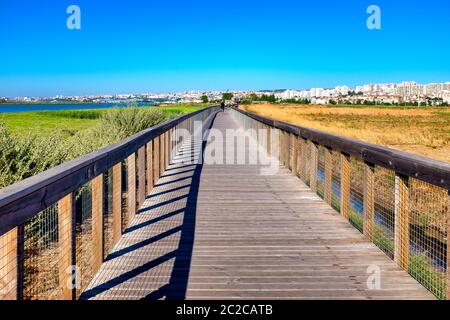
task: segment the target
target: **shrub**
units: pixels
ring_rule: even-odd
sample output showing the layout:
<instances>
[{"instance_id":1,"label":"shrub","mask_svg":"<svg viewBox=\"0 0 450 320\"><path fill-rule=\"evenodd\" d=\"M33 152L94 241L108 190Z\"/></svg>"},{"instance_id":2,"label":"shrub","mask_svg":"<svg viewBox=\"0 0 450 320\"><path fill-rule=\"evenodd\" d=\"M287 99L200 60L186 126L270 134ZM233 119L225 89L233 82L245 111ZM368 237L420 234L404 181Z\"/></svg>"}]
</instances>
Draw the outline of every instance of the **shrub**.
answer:
<instances>
[{"instance_id":1,"label":"shrub","mask_svg":"<svg viewBox=\"0 0 450 320\"><path fill-rule=\"evenodd\" d=\"M131 107L127 108L120 108L112 109L100 117L100 129L103 132L99 133L107 136L108 140L117 141L125 138L145 129L153 126L167 119L166 113L159 109L146 109L135 107Z\"/></svg>"}]
</instances>

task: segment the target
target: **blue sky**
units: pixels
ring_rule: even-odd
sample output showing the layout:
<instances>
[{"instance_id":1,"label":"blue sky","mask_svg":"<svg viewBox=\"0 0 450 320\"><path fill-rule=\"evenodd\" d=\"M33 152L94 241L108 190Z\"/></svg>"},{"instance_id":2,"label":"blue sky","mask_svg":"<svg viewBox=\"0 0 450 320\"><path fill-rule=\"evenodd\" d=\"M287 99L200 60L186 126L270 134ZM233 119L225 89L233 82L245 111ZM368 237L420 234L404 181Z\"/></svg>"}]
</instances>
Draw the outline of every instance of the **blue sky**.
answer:
<instances>
[{"instance_id":1,"label":"blue sky","mask_svg":"<svg viewBox=\"0 0 450 320\"><path fill-rule=\"evenodd\" d=\"M33 96L136 92L161 92L165 91L225 89L257 89L330 87L341 84L352 85L373 82L395 82L410 80L421 82L450 81L450 2L446 0L338 0L270 0L193 0L176 1L172 0L114 0L0 0L0 96ZM370 30L366 28L367 8L371 3L381 7L382 30ZM76 3L81 9L81 30L68 30L66 26L66 7Z\"/></svg>"}]
</instances>

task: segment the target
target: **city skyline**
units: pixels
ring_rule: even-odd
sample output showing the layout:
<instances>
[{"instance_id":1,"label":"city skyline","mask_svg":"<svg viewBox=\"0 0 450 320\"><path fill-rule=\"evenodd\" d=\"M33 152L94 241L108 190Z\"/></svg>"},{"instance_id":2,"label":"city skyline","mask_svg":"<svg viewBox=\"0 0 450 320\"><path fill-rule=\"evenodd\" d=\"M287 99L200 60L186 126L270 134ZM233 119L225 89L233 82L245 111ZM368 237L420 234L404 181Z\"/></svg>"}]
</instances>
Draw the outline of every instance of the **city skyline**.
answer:
<instances>
[{"instance_id":1,"label":"city skyline","mask_svg":"<svg viewBox=\"0 0 450 320\"><path fill-rule=\"evenodd\" d=\"M202 102L205 95L209 101L218 101L222 99L222 94L226 92L232 92L235 99L248 101L253 93L260 97L265 95L274 102L288 102L320 104L384 104L388 105L397 104L410 104L419 106L444 105L450 105L450 82L421 84L414 81L404 81L400 83L372 83L355 86L340 85L333 88L323 88L317 87L305 89L240 90L228 91L215 90L211 91L192 90L188 91L157 93L153 92L139 93L105 94L65 96L61 95L46 97L19 97L9 98L0 96L0 103L17 102L77 102L100 103L157 103Z\"/></svg>"},{"instance_id":2,"label":"city skyline","mask_svg":"<svg viewBox=\"0 0 450 320\"><path fill-rule=\"evenodd\" d=\"M0 50L0 96L39 96L134 92L176 92L190 90L257 90L279 88L333 87L343 84L354 86L360 83L397 83L411 78L418 82L444 82L450 80L450 62L448 58L450 28L446 20L450 4L439 0L423 1L419 0L390 2L385 0L374 1L381 9L382 29L370 30L366 27L367 9L372 1L351 1L332 3L322 0L316 2L283 0L274 5L265 1L245 1L209 2L202 0L189 2L173 1L167 3L133 0L126 3L101 3L83 0L75 1L81 11L81 30L69 30L66 26L67 8L72 2L43 0L38 3L8 0L0 2L0 37L5 50Z\"/></svg>"}]
</instances>

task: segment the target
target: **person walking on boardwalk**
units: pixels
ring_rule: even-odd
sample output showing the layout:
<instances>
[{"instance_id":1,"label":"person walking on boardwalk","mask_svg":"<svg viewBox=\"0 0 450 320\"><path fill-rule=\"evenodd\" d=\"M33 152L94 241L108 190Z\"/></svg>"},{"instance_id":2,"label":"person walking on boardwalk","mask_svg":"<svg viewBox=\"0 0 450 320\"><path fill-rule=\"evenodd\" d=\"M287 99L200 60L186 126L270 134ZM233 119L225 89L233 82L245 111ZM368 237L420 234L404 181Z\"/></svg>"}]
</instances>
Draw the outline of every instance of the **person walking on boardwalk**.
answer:
<instances>
[{"instance_id":1,"label":"person walking on boardwalk","mask_svg":"<svg viewBox=\"0 0 450 320\"><path fill-rule=\"evenodd\" d=\"M224 112L225 108L225 104L222 100L221 105L222 112Z\"/></svg>"}]
</instances>

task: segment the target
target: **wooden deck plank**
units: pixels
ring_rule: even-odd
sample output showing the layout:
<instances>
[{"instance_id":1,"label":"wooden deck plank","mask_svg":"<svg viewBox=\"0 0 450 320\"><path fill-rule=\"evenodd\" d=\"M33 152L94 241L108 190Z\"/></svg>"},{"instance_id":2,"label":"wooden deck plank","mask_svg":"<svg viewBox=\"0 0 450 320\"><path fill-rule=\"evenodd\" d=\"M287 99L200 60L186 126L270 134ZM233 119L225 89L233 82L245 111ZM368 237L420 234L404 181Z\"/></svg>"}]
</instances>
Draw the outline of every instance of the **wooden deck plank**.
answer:
<instances>
[{"instance_id":1,"label":"wooden deck plank","mask_svg":"<svg viewBox=\"0 0 450 320\"><path fill-rule=\"evenodd\" d=\"M261 175L258 165L187 165L181 162L193 152L199 152L200 146L186 143L180 150L159 181L83 295L84 299L327 299L435 299L432 295L337 213L296 177L283 167L274 175ZM240 127L227 112L219 114L214 123L214 128L222 131ZM380 268L381 289L367 289L367 268L374 265ZM237 152L249 152L245 149Z\"/></svg>"}]
</instances>

